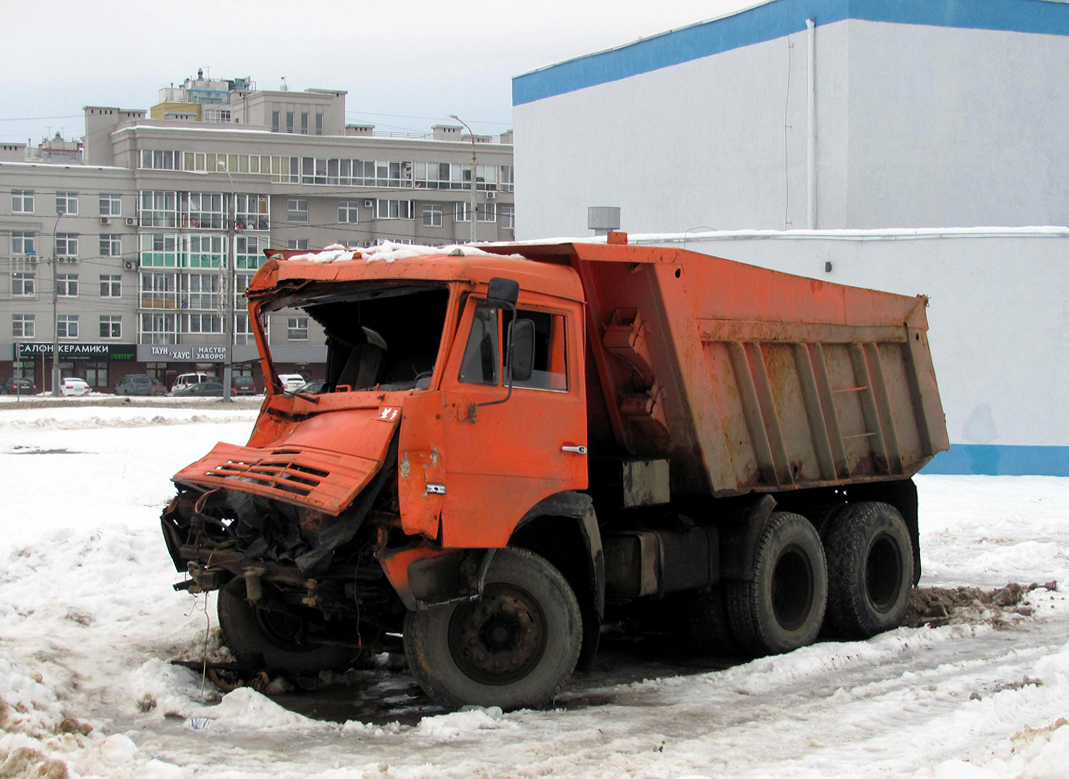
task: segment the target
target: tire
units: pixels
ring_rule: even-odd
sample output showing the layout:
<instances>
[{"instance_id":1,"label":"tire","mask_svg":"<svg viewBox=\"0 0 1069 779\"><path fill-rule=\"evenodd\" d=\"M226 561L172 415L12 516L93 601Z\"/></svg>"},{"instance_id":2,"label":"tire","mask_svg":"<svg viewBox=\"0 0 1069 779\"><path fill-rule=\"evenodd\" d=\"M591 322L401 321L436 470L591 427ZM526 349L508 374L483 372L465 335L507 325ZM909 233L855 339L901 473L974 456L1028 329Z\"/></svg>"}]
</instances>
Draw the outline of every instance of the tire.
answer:
<instances>
[{"instance_id":1,"label":"tire","mask_svg":"<svg viewBox=\"0 0 1069 779\"><path fill-rule=\"evenodd\" d=\"M582 643L582 619L577 598L563 576L543 558L522 548L507 548L496 552L480 599L409 612L406 616L403 639L408 663L419 684L430 697L449 709L465 705L498 706L505 709L549 707L576 667Z\"/></svg>"},{"instance_id":2,"label":"tire","mask_svg":"<svg viewBox=\"0 0 1069 779\"><path fill-rule=\"evenodd\" d=\"M301 642L297 636L301 627L300 620L291 616L258 608L239 595L221 589L218 593L217 609L223 642L230 650L239 664L250 669L265 669L282 671L294 674L313 674L325 670L346 670L361 652L354 648L332 645Z\"/></svg>"},{"instance_id":3,"label":"tire","mask_svg":"<svg viewBox=\"0 0 1069 779\"><path fill-rule=\"evenodd\" d=\"M804 516L786 512L774 512L759 539L755 552L753 575L749 580L734 580L727 582L728 611L733 632L742 650L754 656L784 653L812 643L817 638L823 621L828 589L826 562L820 538L812 524Z\"/></svg>"},{"instance_id":4,"label":"tire","mask_svg":"<svg viewBox=\"0 0 1069 779\"><path fill-rule=\"evenodd\" d=\"M913 585L913 549L908 529L900 513L890 504L878 502L862 502L847 506L837 514L829 530L825 543L828 564L829 586L828 625L837 637L845 639L866 639L901 625L905 617Z\"/></svg>"},{"instance_id":5,"label":"tire","mask_svg":"<svg viewBox=\"0 0 1069 779\"><path fill-rule=\"evenodd\" d=\"M724 586L714 586L710 590L689 596L686 601L686 612L692 640L704 651L719 656L732 656L740 654L740 647L732 631Z\"/></svg>"}]
</instances>

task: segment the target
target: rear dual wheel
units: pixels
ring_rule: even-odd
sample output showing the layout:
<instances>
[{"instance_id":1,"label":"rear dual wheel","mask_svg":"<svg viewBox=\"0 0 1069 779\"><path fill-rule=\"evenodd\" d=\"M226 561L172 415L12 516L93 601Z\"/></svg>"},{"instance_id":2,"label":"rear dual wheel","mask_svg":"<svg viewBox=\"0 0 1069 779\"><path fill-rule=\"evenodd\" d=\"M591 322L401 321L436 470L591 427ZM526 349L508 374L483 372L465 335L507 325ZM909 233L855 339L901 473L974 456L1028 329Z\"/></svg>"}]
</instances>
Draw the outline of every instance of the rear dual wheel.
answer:
<instances>
[{"instance_id":1,"label":"rear dual wheel","mask_svg":"<svg viewBox=\"0 0 1069 779\"><path fill-rule=\"evenodd\" d=\"M912 542L906 524L898 510L889 504L880 502L860 502L845 506L831 518L825 542L828 565L829 591L827 618L832 633L837 637L847 639L864 639L901 625L906 615L914 578Z\"/></svg>"},{"instance_id":2,"label":"rear dual wheel","mask_svg":"<svg viewBox=\"0 0 1069 779\"><path fill-rule=\"evenodd\" d=\"M819 534L804 516L788 512L774 512L760 536L756 549L752 577L746 580L732 580L726 583L727 606L733 635L744 652L757 656L782 653L810 644L817 638L823 620L828 591L828 582L824 551Z\"/></svg>"},{"instance_id":3,"label":"rear dual wheel","mask_svg":"<svg viewBox=\"0 0 1069 779\"><path fill-rule=\"evenodd\" d=\"M504 709L549 707L574 670L582 643L582 620L577 599L563 576L543 558L524 549L508 548L496 552L480 599L409 612L405 618L404 643L407 660L418 682L428 695L446 707L455 708L465 705L498 706Z\"/></svg>"}]
</instances>

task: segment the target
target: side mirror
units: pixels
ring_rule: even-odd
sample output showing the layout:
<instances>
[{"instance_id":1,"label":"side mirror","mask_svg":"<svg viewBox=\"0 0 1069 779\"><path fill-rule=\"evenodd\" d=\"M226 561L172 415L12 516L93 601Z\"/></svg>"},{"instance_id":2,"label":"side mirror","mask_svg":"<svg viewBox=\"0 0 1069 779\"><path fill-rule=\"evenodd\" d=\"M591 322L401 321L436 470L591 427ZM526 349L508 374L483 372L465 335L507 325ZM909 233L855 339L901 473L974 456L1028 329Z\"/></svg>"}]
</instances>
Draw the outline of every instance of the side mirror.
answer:
<instances>
[{"instance_id":1,"label":"side mirror","mask_svg":"<svg viewBox=\"0 0 1069 779\"><path fill-rule=\"evenodd\" d=\"M533 372L535 353L535 324L533 320L527 319L518 319L513 321L510 328L510 349L509 374L513 382L524 382L529 380Z\"/></svg>"},{"instance_id":2,"label":"side mirror","mask_svg":"<svg viewBox=\"0 0 1069 779\"><path fill-rule=\"evenodd\" d=\"M516 305L518 298L520 286L518 282L512 279L497 277L490 279L487 297L487 302L499 308L512 308Z\"/></svg>"}]
</instances>

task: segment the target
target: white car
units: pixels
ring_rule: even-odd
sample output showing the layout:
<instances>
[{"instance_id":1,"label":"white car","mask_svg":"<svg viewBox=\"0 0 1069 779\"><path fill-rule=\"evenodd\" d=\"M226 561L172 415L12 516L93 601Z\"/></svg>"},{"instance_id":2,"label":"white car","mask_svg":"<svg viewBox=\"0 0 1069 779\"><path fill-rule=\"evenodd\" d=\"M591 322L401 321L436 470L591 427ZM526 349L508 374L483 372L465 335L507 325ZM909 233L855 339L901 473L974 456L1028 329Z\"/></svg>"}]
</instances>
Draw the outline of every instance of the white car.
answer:
<instances>
[{"instance_id":1,"label":"white car","mask_svg":"<svg viewBox=\"0 0 1069 779\"><path fill-rule=\"evenodd\" d=\"M293 392L303 387L306 383L305 378L299 374L279 374L278 377L284 391Z\"/></svg>"},{"instance_id":2,"label":"white car","mask_svg":"<svg viewBox=\"0 0 1069 779\"><path fill-rule=\"evenodd\" d=\"M73 377L69 377L61 379L60 392L62 396L79 396L91 394L92 389L84 379Z\"/></svg>"},{"instance_id":3,"label":"white car","mask_svg":"<svg viewBox=\"0 0 1069 779\"><path fill-rule=\"evenodd\" d=\"M171 388L171 392L185 389L192 385L196 384L205 383L211 380L207 374L203 373L186 373L178 376Z\"/></svg>"}]
</instances>

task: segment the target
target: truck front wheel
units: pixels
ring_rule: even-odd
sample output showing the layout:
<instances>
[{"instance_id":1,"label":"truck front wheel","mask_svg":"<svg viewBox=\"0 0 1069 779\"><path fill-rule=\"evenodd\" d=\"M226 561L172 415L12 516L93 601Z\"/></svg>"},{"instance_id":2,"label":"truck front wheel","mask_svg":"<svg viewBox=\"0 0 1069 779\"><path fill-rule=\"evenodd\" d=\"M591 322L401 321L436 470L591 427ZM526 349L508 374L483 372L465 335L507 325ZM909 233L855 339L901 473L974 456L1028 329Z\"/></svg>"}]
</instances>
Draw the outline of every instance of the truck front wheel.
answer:
<instances>
[{"instance_id":1,"label":"truck front wheel","mask_svg":"<svg viewBox=\"0 0 1069 779\"><path fill-rule=\"evenodd\" d=\"M575 668L581 646L582 622L578 601L564 577L545 559L524 549L506 548L495 554L480 599L409 612L405 618L404 645L408 662L418 682L431 698L451 709L465 705L498 706L505 709L546 707L551 704Z\"/></svg>"},{"instance_id":2,"label":"truck front wheel","mask_svg":"<svg viewBox=\"0 0 1069 779\"><path fill-rule=\"evenodd\" d=\"M913 580L913 549L908 529L900 513L890 504L879 502L860 502L843 507L832 519L825 542L829 579L828 623L835 636L846 639L864 639L901 625L907 611Z\"/></svg>"},{"instance_id":3,"label":"truck front wheel","mask_svg":"<svg viewBox=\"0 0 1069 779\"><path fill-rule=\"evenodd\" d=\"M786 512L777 512L772 514L757 543L752 577L746 580L727 581L728 608L734 635L744 651L757 656L787 652L812 643L818 636L824 616L828 586L825 557L820 538L812 524L803 516Z\"/></svg>"},{"instance_id":4,"label":"truck front wheel","mask_svg":"<svg viewBox=\"0 0 1069 779\"><path fill-rule=\"evenodd\" d=\"M222 590L218 594L218 614L223 643L228 647L238 663L251 669L272 669L297 674L312 674L324 670L345 670L359 654L360 650L337 645L321 644L303 641L301 637L306 627L299 618L258 608L241 595Z\"/></svg>"}]
</instances>

